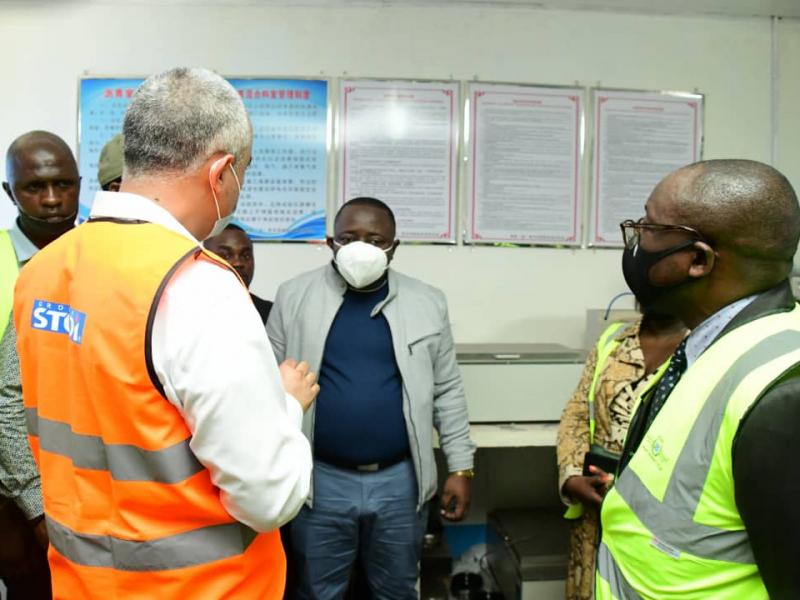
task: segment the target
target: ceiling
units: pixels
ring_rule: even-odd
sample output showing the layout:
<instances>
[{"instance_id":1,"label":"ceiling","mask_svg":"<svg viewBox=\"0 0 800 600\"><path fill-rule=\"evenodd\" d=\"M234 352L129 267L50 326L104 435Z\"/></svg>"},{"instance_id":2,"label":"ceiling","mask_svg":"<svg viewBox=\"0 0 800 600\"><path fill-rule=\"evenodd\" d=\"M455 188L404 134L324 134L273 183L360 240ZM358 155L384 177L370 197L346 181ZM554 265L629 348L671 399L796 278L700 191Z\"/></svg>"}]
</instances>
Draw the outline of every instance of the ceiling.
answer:
<instances>
[{"instance_id":1,"label":"ceiling","mask_svg":"<svg viewBox=\"0 0 800 600\"><path fill-rule=\"evenodd\" d=\"M734 16L767 16L800 17L800 0L493 0L484 1L478 0L437 0L443 4L478 4L534 7L556 9L575 9L602 10L664 14L710 14Z\"/></svg>"},{"instance_id":2,"label":"ceiling","mask_svg":"<svg viewBox=\"0 0 800 600\"><path fill-rule=\"evenodd\" d=\"M357 6L438 6L458 5L518 8L609 11L660 14L702 15L717 15L737 17L760 16L765 17L774 16L800 19L800 0L26 0L0 0L0 4L44 4L48 3L97 4L117 4L121 5L140 4L207 5L319 6L332 7Z\"/></svg>"}]
</instances>

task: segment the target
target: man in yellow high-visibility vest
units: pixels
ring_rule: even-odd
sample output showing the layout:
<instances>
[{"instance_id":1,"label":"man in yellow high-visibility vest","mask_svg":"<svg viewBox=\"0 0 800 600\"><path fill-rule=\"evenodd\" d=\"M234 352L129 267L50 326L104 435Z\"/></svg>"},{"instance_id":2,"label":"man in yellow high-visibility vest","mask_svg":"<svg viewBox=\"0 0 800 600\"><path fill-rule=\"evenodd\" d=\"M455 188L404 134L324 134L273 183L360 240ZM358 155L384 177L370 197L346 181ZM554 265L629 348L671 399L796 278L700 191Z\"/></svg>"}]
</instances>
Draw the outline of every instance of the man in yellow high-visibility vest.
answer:
<instances>
[{"instance_id":1,"label":"man in yellow high-visibility vest","mask_svg":"<svg viewBox=\"0 0 800 600\"><path fill-rule=\"evenodd\" d=\"M71 150L61 138L46 131L32 131L17 138L9 147L6 158L6 179L2 187L17 209L18 215L11 229L0 231L0 531L2 535L0 546L0 577L8 588L10 600L17 598L33 599L50 598L50 579L45 550L47 543L39 475L29 447L19 380L19 369L16 352L13 325L10 318L14 285L19 269L39 250L74 226L78 208L79 178L77 165Z\"/></svg>"},{"instance_id":2,"label":"man in yellow high-visibility vest","mask_svg":"<svg viewBox=\"0 0 800 600\"><path fill-rule=\"evenodd\" d=\"M800 598L800 514L793 502L800 492L800 472L795 461L800 449L800 311L787 281L800 235L800 206L788 179L768 165L748 160L711 160L690 165L668 175L649 196L643 220L623 222L623 271L628 285L642 303L679 317L692 332L678 347L657 387L640 399L630 427L614 487L605 498L601 510L602 536L597 559L596 595L597 599L765 599Z\"/></svg>"}]
</instances>

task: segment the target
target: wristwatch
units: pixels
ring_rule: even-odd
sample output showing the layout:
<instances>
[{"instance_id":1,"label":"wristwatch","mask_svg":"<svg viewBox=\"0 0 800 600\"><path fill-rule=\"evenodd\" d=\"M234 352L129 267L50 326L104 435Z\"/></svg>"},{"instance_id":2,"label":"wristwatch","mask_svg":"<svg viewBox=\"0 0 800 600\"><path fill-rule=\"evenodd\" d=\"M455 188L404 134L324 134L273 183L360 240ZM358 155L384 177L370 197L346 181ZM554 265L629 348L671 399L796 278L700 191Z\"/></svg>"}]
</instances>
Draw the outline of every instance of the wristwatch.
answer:
<instances>
[{"instance_id":1,"label":"wristwatch","mask_svg":"<svg viewBox=\"0 0 800 600\"><path fill-rule=\"evenodd\" d=\"M472 479L475 477L475 473L474 469L470 468L470 469L461 470L451 473L452 476L464 477L468 479Z\"/></svg>"}]
</instances>

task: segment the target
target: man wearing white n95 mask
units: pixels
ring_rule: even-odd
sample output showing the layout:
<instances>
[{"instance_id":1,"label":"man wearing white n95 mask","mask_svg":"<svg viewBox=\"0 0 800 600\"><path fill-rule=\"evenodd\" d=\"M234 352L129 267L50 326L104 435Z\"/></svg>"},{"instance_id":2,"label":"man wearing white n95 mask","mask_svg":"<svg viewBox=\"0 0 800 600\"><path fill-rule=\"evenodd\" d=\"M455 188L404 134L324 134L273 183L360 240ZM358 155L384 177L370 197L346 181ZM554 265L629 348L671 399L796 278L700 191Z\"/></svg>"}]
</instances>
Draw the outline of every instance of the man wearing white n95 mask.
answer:
<instances>
[{"instance_id":1,"label":"man wearing white n95 mask","mask_svg":"<svg viewBox=\"0 0 800 600\"><path fill-rule=\"evenodd\" d=\"M241 98L225 79L204 69L174 69L147 79L136 92L124 120L124 173L120 192L98 192L88 222L38 253L21 273L15 299L23 390L32 447L41 467L55 598L187 597L280 599L283 593L286 564L277 528L294 516L308 494L312 465L309 444L300 431L301 418L319 389L306 363L284 362L279 368L245 286L231 266L202 248L200 241L222 230L235 209L251 156L252 129ZM41 376L49 364L64 367ZM54 325L46 318L54 310L59 319Z\"/></svg>"},{"instance_id":2,"label":"man wearing white n95 mask","mask_svg":"<svg viewBox=\"0 0 800 600\"><path fill-rule=\"evenodd\" d=\"M327 241L334 253L334 262L281 285L266 326L277 357L294 356L307 360L320 375L321 391L314 411L307 414L303 430L312 441L315 458L313 496L289 526L293 560L298 576L297 590L288 589L290 599L342 599L357 556L374 599L403 600L417 597L415 590L427 502L436 491L437 480L432 443L433 426L437 428L450 473L442 493L443 517L455 521L462 520L468 508L474 453L460 373L457 366L444 295L439 290L388 268L398 245L393 214L388 206L375 198L356 198L345 204L334 219L334 236Z\"/></svg>"}]
</instances>

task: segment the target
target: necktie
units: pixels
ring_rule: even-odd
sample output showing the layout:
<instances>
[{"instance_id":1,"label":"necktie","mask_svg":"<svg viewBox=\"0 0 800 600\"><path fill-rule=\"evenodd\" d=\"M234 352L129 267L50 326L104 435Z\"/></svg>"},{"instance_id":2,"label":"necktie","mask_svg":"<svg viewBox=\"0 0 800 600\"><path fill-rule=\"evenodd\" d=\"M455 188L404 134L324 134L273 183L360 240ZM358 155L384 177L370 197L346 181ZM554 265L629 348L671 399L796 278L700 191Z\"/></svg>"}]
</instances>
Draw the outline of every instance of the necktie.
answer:
<instances>
[{"instance_id":1,"label":"necktie","mask_svg":"<svg viewBox=\"0 0 800 600\"><path fill-rule=\"evenodd\" d=\"M655 418L662 408L670 394L687 368L687 360L685 351L686 343L686 338L677 347L671 359L670 363L656 387L651 399L644 430L646 433Z\"/></svg>"}]
</instances>

